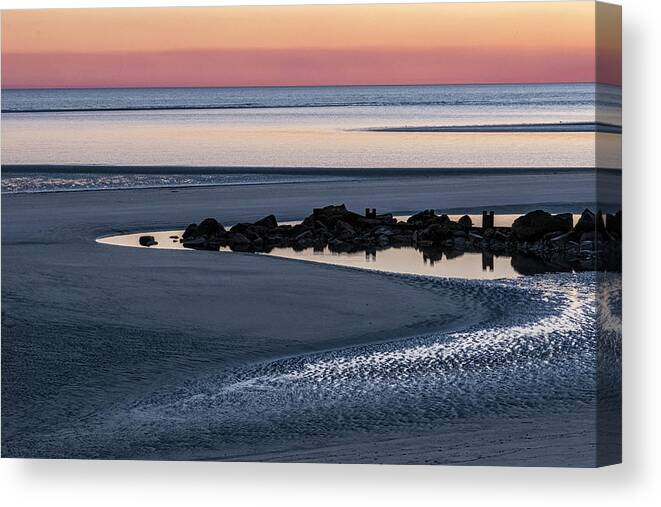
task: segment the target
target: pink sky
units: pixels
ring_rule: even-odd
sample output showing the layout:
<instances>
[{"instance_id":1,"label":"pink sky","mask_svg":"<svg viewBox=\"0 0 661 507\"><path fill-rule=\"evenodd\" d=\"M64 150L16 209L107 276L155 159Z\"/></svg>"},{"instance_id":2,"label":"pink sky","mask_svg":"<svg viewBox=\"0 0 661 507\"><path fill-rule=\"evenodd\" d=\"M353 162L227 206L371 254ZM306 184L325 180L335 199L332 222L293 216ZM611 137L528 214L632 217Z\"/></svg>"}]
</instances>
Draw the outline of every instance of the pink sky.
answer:
<instances>
[{"instance_id":1,"label":"pink sky","mask_svg":"<svg viewBox=\"0 0 661 507\"><path fill-rule=\"evenodd\" d=\"M620 82L621 39L619 29L619 11L609 11L600 17L606 27L596 48L596 7L594 2L535 2L491 4L427 4L206 8L108 9L63 9L2 12L2 87L39 87L255 86L266 85L403 84L529 82ZM596 53L601 67L597 76Z\"/></svg>"}]
</instances>

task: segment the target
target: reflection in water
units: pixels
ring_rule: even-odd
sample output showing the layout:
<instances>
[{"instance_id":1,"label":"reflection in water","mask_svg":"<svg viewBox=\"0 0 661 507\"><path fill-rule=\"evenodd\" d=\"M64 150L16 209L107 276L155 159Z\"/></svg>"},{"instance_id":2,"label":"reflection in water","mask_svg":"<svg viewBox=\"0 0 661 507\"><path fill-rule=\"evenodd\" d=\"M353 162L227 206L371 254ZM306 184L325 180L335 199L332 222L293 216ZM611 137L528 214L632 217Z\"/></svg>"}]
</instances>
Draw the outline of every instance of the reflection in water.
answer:
<instances>
[{"instance_id":1,"label":"reflection in water","mask_svg":"<svg viewBox=\"0 0 661 507\"><path fill-rule=\"evenodd\" d=\"M518 271L514 265L514 260L508 256L499 256L474 252L461 252L446 248L425 247L418 249L411 247L390 248L381 250L374 248L353 252L335 252L326 247L298 250L291 248L275 248L268 253L258 255L270 255L276 257L390 272L457 278L482 279L514 278L527 273ZM110 245L157 249L171 249L190 252L198 252L184 247L179 241L182 230L147 232L101 238L96 242ZM150 247L144 247L139 244L139 238L144 235L153 236L157 244ZM222 247L219 252L224 253L232 252L228 247Z\"/></svg>"},{"instance_id":2,"label":"reflection in water","mask_svg":"<svg viewBox=\"0 0 661 507\"><path fill-rule=\"evenodd\" d=\"M336 252L327 246L301 249L291 247L283 248L274 248L268 253L260 254L284 258L382 271L420 275L470 279L490 279L513 278L520 276L571 270L565 266L552 266L533 256L520 254L506 255L496 255L490 251L472 252L459 251L445 247L396 247L380 249L374 247L352 252ZM145 232L101 238L96 241L103 244L144 248L195 251L183 247L179 240L184 230L173 230L169 231ZM494 226L499 227L508 227L520 215L501 214L495 216ZM149 247L139 245L139 238L144 235L153 236L157 244ZM474 223L481 223L482 217L478 215L470 215ZM231 252L230 247L221 247L220 252ZM455 221L462 215L450 215L451 219ZM406 221L408 215L394 217ZM292 225L300 222L285 222ZM579 218L575 214L574 221Z\"/></svg>"},{"instance_id":3,"label":"reflection in water","mask_svg":"<svg viewBox=\"0 0 661 507\"><path fill-rule=\"evenodd\" d=\"M290 248L274 248L268 255L284 258L304 260L314 262L390 272L457 278L480 279L514 278L522 274L514 268L511 256L499 256L486 252L463 252L445 248L437 248L427 247L423 248L407 247L391 248L380 250L374 248L355 252L335 252L326 247L321 249L310 248L301 250Z\"/></svg>"}]
</instances>

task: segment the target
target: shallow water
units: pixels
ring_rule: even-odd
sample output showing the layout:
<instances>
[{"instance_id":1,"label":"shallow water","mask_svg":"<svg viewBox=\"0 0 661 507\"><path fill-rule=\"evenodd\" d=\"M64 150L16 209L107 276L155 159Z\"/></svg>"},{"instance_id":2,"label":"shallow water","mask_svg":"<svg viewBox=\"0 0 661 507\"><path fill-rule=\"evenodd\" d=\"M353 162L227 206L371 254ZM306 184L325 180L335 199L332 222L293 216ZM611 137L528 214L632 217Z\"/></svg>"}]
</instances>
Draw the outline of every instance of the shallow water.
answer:
<instances>
[{"instance_id":1,"label":"shallow water","mask_svg":"<svg viewBox=\"0 0 661 507\"><path fill-rule=\"evenodd\" d=\"M285 248L274 248L269 252L261 255L269 255L283 258L395 273L456 278L490 280L505 278L515 278L523 274L530 274L554 270L544 267L542 262L530 257L501 255L497 256L484 253L454 251L448 248L425 248L403 247L354 252L335 252L326 247L322 249L307 248L302 250L289 247ZM184 247L179 240L184 230L145 232L99 238L97 242L110 245L130 247L196 251ZM499 227L508 227L520 215L500 214L495 216L494 224ZM152 235L159 244L149 247L144 247L139 244L139 238L144 235ZM469 215L475 224L480 224L481 215ZM232 252L229 247L220 247L220 253L227 254ZM395 217L399 220L405 220L409 217L405 215ZM462 215L450 215L451 220L456 220ZM580 215L574 215L575 222ZM287 222L294 225L299 222Z\"/></svg>"},{"instance_id":2,"label":"shallow water","mask_svg":"<svg viewBox=\"0 0 661 507\"><path fill-rule=\"evenodd\" d=\"M620 168L619 134L584 132L546 132L528 128L521 132L479 132L481 125L569 124L595 121L595 108L599 107L600 121L619 125L621 94L617 87L580 83L576 84L403 86L100 90L4 90L2 100L2 164L75 164L260 167L388 168L537 167L595 167L595 139L600 140L600 166ZM459 127L477 126L469 132L399 132L391 129L418 127Z\"/></svg>"},{"instance_id":3,"label":"shallow water","mask_svg":"<svg viewBox=\"0 0 661 507\"><path fill-rule=\"evenodd\" d=\"M160 174L85 172L41 172L37 169L33 172L20 172L4 171L1 180L2 193L30 193L75 191L186 187L201 186L221 186L300 183L309 182L330 182L344 181L357 178L328 175L259 174L251 173L221 174Z\"/></svg>"},{"instance_id":4,"label":"shallow water","mask_svg":"<svg viewBox=\"0 0 661 507\"><path fill-rule=\"evenodd\" d=\"M337 448L323 451L330 446L345 446L342 461L366 461L371 456L361 454L361 446L372 441L383 450L397 449L397 438L447 433L450 423L464 419L482 422L479 431L488 431L484 423L495 418L501 426L510 422L512 428L527 417L544 417L547 440L578 426L585 467L595 458L589 452L597 437L593 419L575 419L577 413L590 414L595 410L597 387L595 369L597 349L612 370L607 387L609 394L617 391L621 337L617 327L598 334L598 320L619 323L621 307L620 276L583 273L535 276L504 282L437 281L409 278L408 283L427 284L431 290L449 290L491 303L492 318L465 329L396 339L388 343L365 345L308 355L299 355L236 368L162 387L149 394L123 402L86 418L73 426L44 436L40 451L45 453L121 457L171 457L235 459L270 453L269 459L278 459L279 452L292 456L306 449L317 449L316 461L337 461ZM474 460L469 443L464 449L419 449L431 463L443 463L453 455L458 462ZM599 288L605 296L599 313L594 295ZM406 456L396 451L389 459L406 462ZM525 430L528 435L540 430L531 427ZM410 459L420 463L420 453ZM471 430L469 439L480 439ZM516 452L526 451L519 443Z\"/></svg>"}]
</instances>

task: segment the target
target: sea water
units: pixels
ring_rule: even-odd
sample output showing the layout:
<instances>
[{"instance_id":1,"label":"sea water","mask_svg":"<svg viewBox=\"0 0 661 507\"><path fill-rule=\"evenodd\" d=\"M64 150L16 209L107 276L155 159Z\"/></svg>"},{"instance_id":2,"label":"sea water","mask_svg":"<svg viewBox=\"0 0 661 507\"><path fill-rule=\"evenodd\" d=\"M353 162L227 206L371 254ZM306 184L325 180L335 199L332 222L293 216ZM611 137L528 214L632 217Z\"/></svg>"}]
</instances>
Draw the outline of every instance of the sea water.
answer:
<instances>
[{"instance_id":1,"label":"sea water","mask_svg":"<svg viewBox=\"0 0 661 507\"><path fill-rule=\"evenodd\" d=\"M599 140L599 167L619 168L621 89L609 85L567 84L296 87L145 89L4 90L2 96L2 137L3 191L36 191L61 188L73 165L95 166L73 169L78 175L113 174L117 167L155 166L167 168L171 177L173 167L245 168L248 175L251 168L316 168L327 171L342 168L568 168L597 166L595 144ZM33 188L24 181L14 180L16 165L35 164L27 172L41 175ZM38 170L43 165L65 166L53 178L61 181L50 184ZM109 182L99 177L99 188L140 186L140 181ZM600 122L616 126L607 132L593 132L597 109ZM93 180L74 184L68 189L96 188ZM173 184L161 177L147 186ZM198 182L223 184L221 177ZM162 176L157 169L149 172Z\"/></svg>"}]
</instances>

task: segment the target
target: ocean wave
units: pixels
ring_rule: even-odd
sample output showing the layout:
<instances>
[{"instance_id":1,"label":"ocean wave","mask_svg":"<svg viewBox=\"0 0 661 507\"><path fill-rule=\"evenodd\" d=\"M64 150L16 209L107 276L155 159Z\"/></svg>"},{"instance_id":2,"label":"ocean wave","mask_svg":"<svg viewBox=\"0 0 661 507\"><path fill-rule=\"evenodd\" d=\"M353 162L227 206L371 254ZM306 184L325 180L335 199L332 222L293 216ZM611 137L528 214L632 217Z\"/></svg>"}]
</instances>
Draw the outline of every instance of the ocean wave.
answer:
<instances>
[{"instance_id":1,"label":"ocean wave","mask_svg":"<svg viewBox=\"0 0 661 507\"><path fill-rule=\"evenodd\" d=\"M578 107L582 106L621 107L619 100L594 100L594 96L578 99L517 98L509 100L479 99L441 100L374 100L344 101L340 102L332 101L310 102L306 101L285 103L269 102L260 103L248 102L242 102L218 104L199 103L183 104L144 104L120 106L115 105L101 106L94 104L66 107L56 106L50 107L36 106L6 106L2 108L1 113L55 113L161 111L198 110L264 109L321 108L378 107L434 106L471 107L479 106L506 107L538 106L549 107L573 106Z\"/></svg>"},{"instance_id":2,"label":"ocean wave","mask_svg":"<svg viewBox=\"0 0 661 507\"><path fill-rule=\"evenodd\" d=\"M30 173L4 173L0 181L2 193L12 194L111 190L163 188L179 188L201 186L224 186L304 183L312 181L319 182L344 181L354 179L346 176L318 175L266 174L237 173L231 174L142 174L110 173Z\"/></svg>"}]
</instances>

